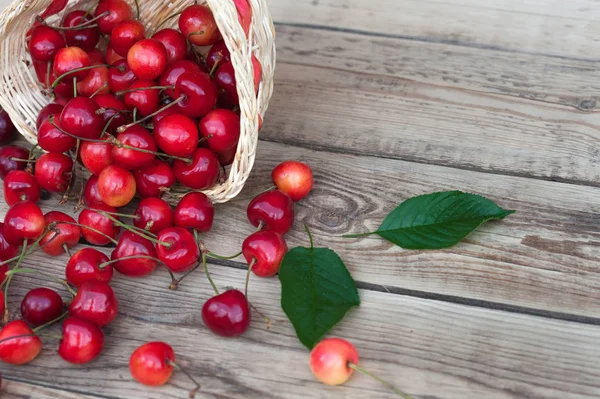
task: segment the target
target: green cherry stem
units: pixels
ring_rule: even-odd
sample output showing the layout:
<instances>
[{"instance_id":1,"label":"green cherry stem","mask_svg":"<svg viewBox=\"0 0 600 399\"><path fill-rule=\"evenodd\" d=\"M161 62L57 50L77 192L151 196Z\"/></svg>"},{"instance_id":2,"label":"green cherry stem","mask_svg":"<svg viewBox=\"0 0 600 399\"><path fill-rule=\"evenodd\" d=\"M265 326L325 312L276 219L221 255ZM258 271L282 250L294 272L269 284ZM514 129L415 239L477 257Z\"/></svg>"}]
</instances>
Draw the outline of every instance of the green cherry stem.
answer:
<instances>
[{"instance_id":1,"label":"green cherry stem","mask_svg":"<svg viewBox=\"0 0 600 399\"><path fill-rule=\"evenodd\" d=\"M150 114L129 124L120 126L117 130L118 133L121 133L131 127L146 121L147 120L151 119L151 118L167 109L172 107L178 104L187 98L184 94L178 98L170 103Z\"/></svg>"},{"instance_id":2,"label":"green cherry stem","mask_svg":"<svg viewBox=\"0 0 600 399\"><path fill-rule=\"evenodd\" d=\"M76 179L76 172L77 160L80 150L81 140L77 138L72 169L70 178L69 183L67 189L63 195L63 197L59 203L60 205L64 204L68 201Z\"/></svg>"},{"instance_id":3,"label":"green cherry stem","mask_svg":"<svg viewBox=\"0 0 600 399\"><path fill-rule=\"evenodd\" d=\"M108 84L107 82L104 82L100 87L89 96L89 98L92 98L98 94L105 88L109 85Z\"/></svg>"},{"instance_id":4,"label":"green cherry stem","mask_svg":"<svg viewBox=\"0 0 600 399\"><path fill-rule=\"evenodd\" d=\"M113 244L117 245L118 241L104 233L94 228L84 225L78 223L63 221L58 221L57 224L66 224L78 226L81 228L84 228L100 235L110 240ZM94 210L98 212L100 211Z\"/></svg>"},{"instance_id":5,"label":"green cherry stem","mask_svg":"<svg viewBox=\"0 0 600 399\"><path fill-rule=\"evenodd\" d=\"M252 269L256 261L256 258L252 258L252 259L248 267L245 283L245 295L247 299L248 297L248 291L249 281Z\"/></svg>"},{"instance_id":6,"label":"green cherry stem","mask_svg":"<svg viewBox=\"0 0 600 399\"><path fill-rule=\"evenodd\" d=\"M119 258L110 260L99 264L98 267L101 270L108 266L108 265L122 261L136 259L148 259L156 261L162 264L162 261L158 258L146 255L132 255L130 256L126 256Z\"/></svg>"},{"instance_id":7,"label":"green cherry stem","mask_svg":"<svg viewBox=\"0 0 600 399\"><path fill-rule=\"evenodd\" d=\"M56 79L53 83L51 87L53 89L55 89L62 79L74 73L75 73L100 67L115 68L116 68L120 69L122 73L122 67L120 67L109 64L95 64L97 65L92 65L74 69L70 71L64 73L58 77ZM75 86L75 91L76 89L76 83Z\"/></svg>"},{"instance_id":8,"label":"green cherry stem","mask_svg":"<svg viewBox=\"0 0 600 399\"><path fill-rule=\"evenodd\" d=\"M136 88L119 91L114 94L117 96L121 96L124 94L132 92L148 90L161 90L174 89L176 85L171 85L169 86L152 86Z\"/></svg>"},{"instance_id":9,"label":"green cherry stem","mask_svg":"<svg viewBox=\"0 0 600 399\"><path fill-rule=\"evenodd\" d=\"M62 335L58 336L59 335L42 334L32 333L30 334L21 334L8 337L0 340L0 344L7 341L14 339L16 339L28 337L43 337L61 339L64 337Z\"/></svg>"},{"instance_id":10,"label":"green cherry stem","mask_svg":"<svg viewBox=\"0 0 600 399\"><path fill-rule=\"evenodd\" d=\"M391 389L394 393L406 399L415 399L411 395L407 394L394 386L394 385L387 381L386 381L365 369L353 363L348 362L348 367L359 372L368 376L385 385Z\"/></svg>"},{"instance_id":11,"label":"green cherry stem","mask_svg":"<svg viewBox=\"0 0 600 399\"><path fill-rule=\"evenodd\" d=\"M147 234L144 230L124 223L115 218L110 214L104 211L92 209L96 212L104 215L116 224L121 227L132 232L133 233L154 243L157 244L169 247L173 244L161 241Z\"/></svg>"},{"instance_id":12,"label":"green cherry stem","mask_svg":"<svg viewBox=\"0 0 600 399\"><path fill-rule=\"evenodd\" d=\"M135 215L128 214L116 212L108 211L100 211L91 207L83 207L83 209L85 209L97 212L101 212L114 216L129 218L134 219L139 219L139 216Z\"/></svg>"},{"instance_id":13,"label":"green cherry stem","mask_svg":"<svg viewBox=\"0 0 600 399\"><path fill-rule=\"evenodd\" d=\"M73 77L73 91L74 97L77 97L78 92L77 91L77 81L76 77Z\"/></svg>"},{"instance_id":14,"label":"green cherry stem","mask_svg":"<svg viewBox=\"0 0 600 399\"><path fill-rule=\"evenodd\" d=\"M216 254L212 252L209 252L208 255L209 257L222 260L229 260L234 259L242 255L242 253L241 251L231 256L221 256Z\"/></svg>"},{"instance_id":15,"label":"green cherry stem","mask_svg":"<svg viewBox=\"0 0 600 399\"><path fill-rule=\"evenodd\" d=\"M64 280L59 279L53 276L39 271L34 269L21 268L19 269L14 269L7 272L7 275L22 274L37 274L62 285L74 296L76 295L76 291L74 291L72 287Z\"/></svg>"},{"instance_id":16,"label":"green cherry stem","mask_svg":"<svg viewBox=\"0 0 600 399\"><path fill-rule=\"evenodd\" d=\"M219 291L211 276L209 272L207 263L206 258L206 254L204 251L202 254L202 262L205 274L209 281L216 295L219 295Z\"/></svg>"},{"instance_id":17,"label":"green cherry stem","mask_svg":"<svg viewBox=\"0 0 600 399\"><path fill-rule=\"evenodd\" d=\"M32 329L33 332L36 333L41 330L52 325L61 320L69 315L69 312L67 311L66 310L63 314L52 320L35 328Z\"/></svg>"},{"instance_id":18,"label":"green cherry stem","mask_svg":"<svg viewBox=\"0 0 600 399\"><path fill-rule=\"evenodd\" d=\"M193 272L200 266L200 262L198 262L194 267L181 276L181 277L177 279L173 279L169 287L170 290L176 290L181 282L183 280L187 277Z\"/></svg>"},{"instance_id":19,"label":"green cherry stem","mask_svg":"<svg viewBox=\"0 0 600 399\"><path fill-rule=\"evenodd\" d=\"M89 20L75 26L71 27L54 26L51 28L58 30L79 30L83 29L92 28L96 26L95 23L98 20L106 16L111 12L107 11L106 11L101 14ZM87 12L84 16L84 18L87 14ZM95 25L95 26L91 26L91 25Z\"/></svg>"},{"instance_id":20,"label":"green cherry stem","mask_svg":"<svg viewBox=\"0 0 600 399\"><path fill-rule=\"evenodd\" d=\"M5 279L6 284L4 290L4 301L5 305L4 320L5 323L8 322L9 313L8 310L8 292L10 284L12 280L13 274L10 274L6 280ZM24 240L23 245L22 251L15 266L13 270L17 270L22 262L25 256L27 248L27 240Z\"/></svg>"}]
</instances>

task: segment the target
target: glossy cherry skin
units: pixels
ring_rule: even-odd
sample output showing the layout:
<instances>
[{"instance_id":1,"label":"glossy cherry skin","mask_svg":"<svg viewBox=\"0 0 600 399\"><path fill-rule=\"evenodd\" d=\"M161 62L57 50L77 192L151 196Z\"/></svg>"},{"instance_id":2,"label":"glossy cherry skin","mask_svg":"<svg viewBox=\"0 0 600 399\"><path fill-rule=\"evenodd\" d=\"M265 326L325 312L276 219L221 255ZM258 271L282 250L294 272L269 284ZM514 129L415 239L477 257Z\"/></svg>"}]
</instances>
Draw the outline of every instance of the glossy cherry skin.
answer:
<instances>
[{"instance_id":1,"label":"glossy cherry skin","mask_svg":"<svg viewBox=\"0 0 600 399\"><path fill-rule=\"evenodd\" d=\"M208 68L213 69L214 65L218 63L218 65L232 61L231 60L230 53L226 46L225 42L222 40L213 45L209 51L206 57L206 64Z\"/></svg>"},{"instance_id":2,"label":"glossy cherry skin","mask_svg":"<svg viewBox=\"0 0 600 399\"><path fill-rule=\"evenodd\" d=\"M120 61L124 61L126 62L125 58L117 54L114 50L109 42L107 45L106 50L106 59L108 64L115 65Z\"/></svg>"},{"instance_id":3,"label":"glossy cherry skin","mask_svg":"<svg viewBox=\"0 0 600 399\"><path fill-rule=\"evenodd\" d=\"M12 170L6 177L4 181L4 198L6 203L10 206L22 201L28 200L36 203L40 197L40 187L34 176L27 172L20 170Z\"/></svg>"},{"instance_id":4,"label":"glossy cherry skin","mask_svg":"<svg viewBox=\"0 0 600 399\"><path fill-rule=\"evenodd\" d=\"M338 338L328 338L319 342L312 350L310 354L309 363L312 372L319 381L328 385L340 385L346 382L355 371L347 365L352 364L357 364L359 360L358 352L352 344L345 340Z\"/></svg>"},{"instance_id":5,"label":"glossy cherry skin","mask_svg":"<svg viewBox=\"0 0 600 399\"><path fill-rule=\"evenodd\" d=\"M98 66L89 70L89 74L83 79L77 83L77 87L78 95L89 97L95 94L107 94L111 91L108 86L108 76L109 72L107 67L94 62L91 64Z\"/></svg>"},{"instance_id":6,"label":"glossy cherry skin","mask_svg":"<svg viewBox=\"0 0 600 399\"><path fill-rule=\"evenodd\" d=\"M66 104L60 116L60 126L68 133L82 139L97 139L101 134L104 127L104 119L102 115L97 113L99 108L93 99L85 97L75 97Z\"/></svg>"},{"instance_id":7,"label":"glossy cherry skin","mask_svg":"<svg viewBox=\"0 0 600 399\"><path fill-rule=\"evenodd\" d=\"M192 155L192 163L187 163L180 160L175 160L173 167L174 173L178 181L189 188L200 190L208 188L214 185L219 177L220 169L219 159L215 153L208 149L204 148L197 148Z\"/></svg>"},{"instance_id":8,"label":"glossy cherry skin","mask_svg":"<svg viewBox=\"0 0 600 399\"><path fill-rule=\"evenodd\" d=\"M175 354L171 346L163 342L149 342L142 345L135 350L130 357L129 366L130 371L134 379L140 383L149 386L157 386L164 385L170 378L174 370Z\"/></svg>"},{"instance_id":9,"label":"glossy cherry skin","mask_svg":"<svg viewBox=\"0 0 600 399\"><path fill-rule=\"evenodd\" d=\"M0 108L0 143L5 143L9 142L15 138L17 131L14 125L7 112Z\"/></svg>"},{"instance_id":10,"label":"glossy cherry skin","mask_svg":"<svg viewBox=\"0 0 600 399\"><path fill-rule=\"evenodd\" d=\"M136 80L131 85L128 90L139 89L134 91L127 92L124 96L124 102L128 109L132 110L135 108L138 110L140 115L145 116L149 115L158 109L160 98L159 96L160 92L158 89L143 89L149 87L156 86L156 82L145 80Z\"/></svg>"},{"instance_id":11,"label":"glossy cherry skin","mask_svg":"<svg viewBox=\"0 0 600 399\"><path fill-rule=\"evenodd\" d=\"M118 127L119 127L130 122L130 112L127 111L127 108L123 102L112 94L98 94L93 97L94 100L99 107L105 109L104 113L102 114L105 126L110 121L107 130L108 133L115 134ZM125 112L118 112L123 111Z\"/></svg>"},{"instance_id":12,"label":"glossy cherry skin","mask_svg":"<svg viewBox=\"0 0 600 399\"><path fill-rule=\"evenodd\" d=\"M24 240L35 240L41 235L45 227L45 223L43 214L40 208L34 203L30 201L24 201L14 204L7 212L4 219L4 237L11 245L21 245Z\"/></svg>"},{"instance_id":13,"label":"glossy cherry skin","mask_svg":"<svg viewBox=\"0 0 600 399\"><path fill-rule=\"evenodd\" d=\"M180 113L179 109L175 106L171 106L173 107L164 108L159 112L155 114L152 118L152 122L153 126L156 126L160 120L167 116L176 114L180 114ZM163 103L165 102L164 96L163 98ZM171 101L168 103L172 102L172 99Z\"/></svg>"},{"instance_id":14,"label":"glossy cherry skin","mask_svg":"<svg viewBox=\"0 0 600 399\"><path fill-rule=\"evenodd\" d=\"M218 88L214 80L207 73L201 72L184 72L179 77L175 85L175 99L183 97L184 99L178 103L178 107L183 114L192 118L200 117L206 114L215 107L218 97Z\"/></svg>"},{"instance_id":15,"label":"glossy cherry skin","mask_svg":"<svg viewBox=\"0 0 600 399\"><path fill-rule=\"evenodd\" d=\"M45 324L61 316L63 309L63 300L57 292L51 289L41 287L43 288L36 288L29 291L22 300L20 308L22 317L30 326L35 327Z\"/></svg>"},{"instance_id":16,"label":"glossy cherry skin","mask_svg":"<svg viewBox=\"0 0 600 399\"><path fill-rule=\"evenodd\" d=\"M56 30L48 26L43 25L39 25L32 30L29 45L29 51L32 58L37 61L45 62L52 61L55 57L60 49L64 48L66 44L62 35Z\"/></svg>"},{"instance_id":17,"label":"glossy cherry skin","mask_svg":"<svg viewBox=\"0 0 600 399\"><path fill-rule=\"evenodd\" d=\"M72 174L73 162L71 158L61 153L46 153L39 157L36 163L35 170L35 178L39 185L44 189L50 192L64 192L68 188Z\"/></svg>"},{"instance_id":18,"label":"glossy cherry skin","mask_svg":"<svg viewBox=\"0 0 600 399\"><path fill-rule=\"evenodd\" d=\"M12 158L24 159L28 159L29 155L29 151L19 146L12 145L8 146L4 146L0 148L0 178L4 179L10 171L15 170L22 170L26 168L27 164L23 162L12 160Z\"/></svg>"},{"instance_id":19,"label":"glossy cherry skin","mask_svg":"<svg viewBox=\"0 0 600 399\"><path fill-rule=\"evenodd\" d=\"M167 53L165 47L160 41L153 39L144 39L135 43L129 50L127 54L127 61L130 68L138 79L151 80L157 79L165 70L167 63Z\"/></svg>"},{"instance_id":20,"label":"glossy cherry skin","mask_svg":"<svg viewBox=\"0 0 600 399\"><path fill-rule=\"evenodd\" d=\"M153 197L160 197L164 194L163 189L167 189L175 183L175 176L172 167L167 162L159 160L154 160L151 164L143 168L138 169L134 171L134 176L136 181L136 185L138 193L142 198Z\"/></svg>"},{"instance_id":21,"label":"glossy cherry skin","mask_svg":"<svg viewBox=\"0 0 600 399\"><path fill-rule=\"evenodd\" d=\"M281 234L285 234L292 227L294 219L294 204L290 197L286 194L278 190L273 190L268 192L260 194L251 201L247 209L247 216L249 220L254 226L258 226L262 221L264 230L271 230Z\"/></svg>"},{"instance_id":22,"label":"glossy cherry skin","mask_svg":"<svg viewBox=\"0 0 600 399\"><path fill-rule=\"evenodd\" d=\"M56 153L61 153L69 151L76 146L76 139L73 137L63 133L60 128L60 123L58 115L52 115L50 119L44 120L39 128L37 137L39 146L46 151Z\"/></svg>"},{"instance_id":23,"label":"glossy cherry skin","mask_svg":"<svg viewBox=\"0 0 600 399\"><path fill-rule=\"evenodd\" d=\"M214 75L216 83L218 86L227 102L231 104L239 104L239 99L237 91L237 85L235 75L235 71L231 62L225 63L220 63Z\"/></svg>"},{"instance_id":24,"label":"glossy cherry skin","mask_svg":"<svg viewBox=\"0 0 600 399\"><path fill-rule=\"evenodd\" d=\"M88 141L82 141L80 147L80 157L83 164L91 174L95 175L99 175L105 168L113 163L113 157L112 155L113 145L106 141L101 143Z\"/></svg>"},{"instance_id":25,"label":"glossy cherry skin","mask_svg":"<svg viewBox=\"0 0 600 399\"><path fill-rule=\"evenodd\" d=\"M178 23L181 32L192 44L200 46L206 46L214 44L221 39L221 35L219 31L211 10L207 6L201 5L193 5L185 9L180 16Z\"/></svg>"},{"instance_id":26,"label":"glossy cherry skin","mask_svg":"<svg viewBox=\"0 0 600 399\"><path fill-rule=\"evenodd\" d=\"M222 166L226 166L232 164L235 159L236 154L237 150L237 146L227 151L217 154L219 158L220 163Z\"/></svg>"},{"instance_id":27,"label":"glossy cherry skin","mask_svg":"<svg viewBox=\"0 0 600 399\"><path fill-rule=\"evenodd\" d=\"M103 204L103 203L98 190L98 176L90 176L86 182L84 187L83 198L84 202L87 206L98 204Z\"/></svg>"},{"instance_id":28,"label":"glossy cherry skin","mask_svg":"<svg viewBox=\"0 0 600 399\"><path fill-rule=\"evenodd\" d=\"M78 47L65 47L58 51L54 60L53 67L53 72L57 78L62 76L63 74L82 68L91 66L91 64L88 53ZM64 78L72 81L74 77L78 82L86 78L90 72L88 68L87 70L81 70L71 73Z\"/></svg>"},{"instance_id":29,"label":"glossy cherry skin","mask_svg":"<svg viewBox=\"0 0 600 399\"><path fill-rule=\"evenodd\" d=\"M130 48L139 41L145 38L145 28L143 24L136 20L125 20L117 24L112 30L110 39L112 47L116 53L124 57L126 57Z\"/></svg>"},{"instance_id":30,"label":"glossy cherry skin","mask_svg":"<svg viewBox=\"0 0 600 399\"><path fill-rule=\"evenodd\" d=\"M103 202L108 205L115 208L127 205L133 198L136 192L136 186L135 179L130 171L113 164L106 167L100 174L98 178L98 190Z\"/></svg>"},{"instance_id":31,"label":"glossy cherry skin","mask_svg":"<svg viewBox=\"0 0 600 399\"><path fill-rule=\"evenodd\" d=\"M199 135L196 125L192 119L180 114L173 114L163 118L158 122L154 128L154 137L159 148L167 154L182 157L188 157L193 154L198 144Z\"/></svg>"},{"instance_id":32,"label":"glossy cherry skin","mask_svg":"<svg viewBox=\"0 0 600 399\"><path fill-rule=\"evenodd\" d=\"M49 226L55 221L55 226L53 230L47 232L39 243L45 253L52 256L57 256L63 254L65 251L64 247L71 248L77 245L81 237L81 230L79 226L74 225L75 221L71 216L59 211L49 211L44 217L46 225Z\"/></svg>"},{"instance_id":33,"label":"glossy cherry skin","mask_svg":"<svg viewBox=\"0 0 600 399\"><path fill-rule=\"evenodd\" d=\"M179 60L174 62L169 66L166 69L160 77L158 81L159 85L164 86L174 86L181 75L185 72L202 72L199 66L194 62L187 60ZM173 99L176 99L175 90L173 89L167 89L163 92Z\"/></svg>"},{"instance_id":34,"label":"glossy cherry skin","mask_svg":"<svg viewBox=\"0 0 600 399\"><path fill-rule=\"evenodd\" d=\"M197 230L201 232L208 232L212 227L214 216L214 207L211 201L204 193L198 192L190 192L183 197L176 206L174 213L174 222L176 226Z\"/></svg>"},{"instance_id":35,"label":"glossy cherry skin","mask_svg":"<svg viewBox=\"0 0 600 399\"><path fill-rule=\"evenodd\" d=\"M110 260L104 253L92 248L83 248L70 257L65 269L65 274L67 282L75 287L79 287L85 280L95 280L108 283L112 280L113 274L113 265L109 264L100 269L99 265Z\"/></svg>"},{"instance_id":36,"label":"glossy cherry skin","mask_svg":"<svg viewBox=\"0 0 600 399\"><path fill-rule=\"evenodd\" d=\"M273 181L279 190L289 195L293 201L297 201L307 196L313 185L313 177L312 170L307 164L297 161L285 161L274 168L271 175Z\"/></svg>"},{"instance_id":37,"label":"glossy cherry skin","mask_svg":"<svg viewBox=\"0 0 600 399\"><path fill-rule=\"evenodd\" d=\"M242 247L243 254L249 265L255 258L255 262L252 268L253 273L260 277L271 277L277 273L284 256L288 250L287 245L282 235L278 233L268 230L253 233L244 240Z\"/></svg>"},{"instance_id":38,"label":"glossy cherry skin","mask_svg":"<svg viewBox=\"0 0 600 399\"><path fill-rule=\"evenodd\" d=\"M184 228L178 227L171 227L163 230L157 235L159 241L170 244L169 245L157 244L156 247L157 257L173 272L184 272L192 268L198 261L200 254L198 246L192 233Z\"/></svg>"},{"instance_id":39,"label":"glossy cherry skin","mask_svg":"<svg viewBox=\"0 0 600 399\"><path fill-rule=\"evenodd\" d=\"M0 361L10 364L19 365L28 363L35 359L40 353L42 346L41 339L37 336L28 336L4 340L8 338L22 335L33 334L32 329L22 320L15 320L6 324L0 331Z\"/></svg>"},{"instance_id":40,"label":"glossy cherry skin","mask_svg":"<svg viewBox=\"0 0 600 399\"><path fill-rule=\"evenodd\" d=\"M99 231L107 235L112 238L116 238L120 230L120 227L116 225L105 215L95 211L96 210L108 212L116 212L116 209L103 203L91 205L92 209L85 209L80 212L78 219L78 223L81 224L81 232L86 241L94 245L105 245L111 242L108 238L84 227L87 226ZM114 216L113 217L118 220L118 217Z\"/></svg>"},{"instance_id":41,"label":"glossy cherry skin","mask_svg":"<svg viewBox=\"0 0 600 399\"><path fill-rule=\"evenodd\" d=\"M114 260L131 256L147 256L156 258L157 254L152 242L130 231L125 231L119 239L119 243L111 255L111 259ZM149 274L157 267L158 263L155 259L138 258L136 259L126 259L113 263L114 268L120 273L130 277L141 277Z\"/></svg>"},{"instance_id":42,"label":"glossy cherry skin","mask_svg":"<svg viewBox=\"0 0 600 399\"><path fill-rule=\"evenodd\" d=\"M36 129L39 129L43 122L48 119L49 115L56 115L57 120L65 106L55 103L50 103L43 107L40 111L37 118L36 123Z\"/></svg>"},{"instance_id":43,"label":"glossy cherry skin","mask_svg":"<svg viewBox=\"0 0 600 399\"><path fill-rule=\"evenodd\" d=\"M63 34L66 40L67 45L71 46L75 46L87 51L94 49L98 43L100 36L99 31L97 27L87 27L89 28L64 30ZM81 25L93 18L83 10L76 10L67 14L62 24L63 27L73 27Z\"/></svg>"},{"instance_id":44,"label":"glossy cherry skin","mask_svg":"<svg viewBox=\"0 0 600 399\"><path fill-rule=\"evenodd\" d=\"M248 328L250 324L251 316L249 305L246 297L240 290L228 290L209 299L204 305L202 309L202 317L203 321L209 330L217 335L225 337L235 337L244 333Z\"/></svg>"},{"instance_id":45,"label":"glossy cherry skin","mask_svg":"<svg viewBox=\"0 0 600 399\"><path fill-rule=\"evenodd\" d=\"M138 218L133 220L135 226L146 230L150 222L151 224L149 230L152 233L157 234L164 229L173 226L174 217L172 208L167 202L159 198L151 197L142 199L139 204L134 213Z\"/></svg>"},{"instance_id":46,"label":"glossy cherry skin","mask_svg":"<svg viewBox=\"0 0 600 399\"><path fill-rule=\"evenodd\" d=\"M118 68L110 68L108 78L108 84L111 91L115 92L122 91L128 89L131 85L136 79L134 74L129 67L125 59L121 59L113 63Z\"/></svg>"},{"instance_id":47,"label":"glossy cherry skin","mask_svg":"<svg viewBox=\"0 0 600 399\"><path fill-rule=\"evenodd\" d=\"M19 250L18 246L12 244L7 241L4 235L4 224L0 222L0 261L4 261L13 258L19 254ZM8 264L0 266L0 284L4 281L5 275L8 268Z\"/></svg>"},{"instance_id":48,"label":"glossy cherry skin","mask_svg":"<svg viewBox=\"0 0 600 399\"><path fill-rule=\"evenodd\" d=\"M102 0L98 5L94 13L94 17L98 17L108 11L108 15L106 15L97 20L98 27L103 34L110 35L114 27L121 21L130 20L132 16L130 7L124 0Z\"/></svg>"},{"instance_id":49,"label":"glossy cherry skin","mask_svg":"<svg viewBox=\"0 0 600 399\"><path fill-rule=\"evenodd\" d=\"M185 38L181 33L174 29L166 28L168 29L163 29L155 33L151 38L161 42L165 46L167 57L167 66L168 66L179 60L184 60L187 54L187 42Z\"/></svg>"},{"instance_id":50,"label":"glossy cherry skin","mask_svg":"<svg viewBox=\"0 0 600 399\"><path fill-rule=\"evenodd\" d=\"M82 283L78 289L77 294L69 306L69 313L73 316L89 321L100 327L107 325L116 317L118 310L118 301L112 289L107 283L96 280L87 280Z\"/></svg>"},{"instance_id":51,"label":"glossy cherry skin","mask_svg":"<svg viewBox=\"0 0 600 399\"><path fill-rule=\"evenodd\" d=\"M62 339L59 345L58 352L59 356L68 362L75 364L85 364L95 359L102 351L104 344L104 335L101 329L95 324L77 317L69 317L63 322L62 329Z\"/></svg>"},{"instance_id":52,"label":"glossy cherry skin","mask_svg":"<svg viewBox=\"0 0 600 399\"><path fill-rule=\"evenodd\" d=\"M156 157L157 146L154 136L146 129L138 124L130 127L122 133L117 136L117 141L132 148L120 147L115 145L112 150L112 156L115 164L125 169L132 170L147 166L153 162ZM146 150L144 151L139 151L135 149ZM144 152L150 151L154 153Z\"/></svg>"},{"instance_id":53,"label":"glossy cherry skin","mask_svg":"<svg viewBox=\"0 0 600 399\"><path fill-rule=\"evenodd\" d=\"M228 151L237 146L240 134L240 117L235 113L229 110L223 109L216 109L211 111L200 120L199 125L200 133L206 140L210 149L217 153L223 153Z\"/></svg>"}]
</instances>

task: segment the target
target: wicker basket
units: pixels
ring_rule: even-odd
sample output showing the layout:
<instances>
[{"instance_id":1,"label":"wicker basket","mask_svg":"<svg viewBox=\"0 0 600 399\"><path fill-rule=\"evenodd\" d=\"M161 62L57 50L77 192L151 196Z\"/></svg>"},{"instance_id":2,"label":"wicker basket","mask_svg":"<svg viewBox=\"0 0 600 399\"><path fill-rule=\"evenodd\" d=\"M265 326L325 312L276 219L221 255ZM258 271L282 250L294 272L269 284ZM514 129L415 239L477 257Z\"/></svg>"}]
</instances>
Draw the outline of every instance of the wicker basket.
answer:
<instances>
[{"instance_id":1,"label":"wicker basket","mask_svg":"<svg viewBox=\"0 0 600 399\"><path fill-rule=\"evenodd\" d=\"M225 182L204 191L214 202L225 202L236 196L242 189L254 164L258 136L259 120L266 110L272 93L275 62L274 30L270 14L265 0L247 0L252 8L253 21L248 37L239 22L234 0L206 0L206 4L211 8L220 31L231 54L231 60L235 69L241 120L240 140L235 158ZM44 11L51 0L15 0L0 16L0 106L5 109L22 135L31 143L36 144L35 121L41 108L52 100L43 94L33 69L26 61L30 59L25 40L26 33L31 27L36 17ZM139 0L141 19L149 31L168 17L195 3L190 0L173 0L168 2ZM67 12L75 8L88 7L93 3L89 0L72 0L58 16L48 18L48 23L55 24ZM262 78L257 97L255 90L251 57L253 53L262 64ZM177 18L171 18L163 27L176 27ZM128 1L135 10L133 0Z\"/></svg>"}]
</instances>

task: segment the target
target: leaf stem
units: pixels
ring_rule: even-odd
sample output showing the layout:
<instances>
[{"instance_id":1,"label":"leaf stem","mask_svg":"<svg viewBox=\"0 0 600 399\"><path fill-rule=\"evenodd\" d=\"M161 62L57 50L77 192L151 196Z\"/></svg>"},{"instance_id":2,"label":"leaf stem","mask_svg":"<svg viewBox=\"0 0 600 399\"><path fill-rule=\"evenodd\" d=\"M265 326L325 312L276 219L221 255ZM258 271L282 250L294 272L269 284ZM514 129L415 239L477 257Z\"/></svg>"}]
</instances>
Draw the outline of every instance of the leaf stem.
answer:
<instances>
[{"instance_id":1,"label":"leaf stem","mask_svg":"<svg viewBox=\"0 0 600 399\"><path fill-rule=\"evenodd\" d=\"M379 382L388 387L396 394L406 399L415 399L411 395L407 394L394 386L394 385L363 368L353 363L349 362L348 367L359 372L364 374L374 379Z\"/></svg>"},{"instance_id":2,"label":"leaf stem","mask_svg":"<svg viewBox=\"0 0 600 399\"><path fill-rule=\"evenodd\" d=\"M310 246L311 249L314 248L312 235L309 229L307 224L304 224L304 226L309 238Z\"/></svg>"}]
</instances>

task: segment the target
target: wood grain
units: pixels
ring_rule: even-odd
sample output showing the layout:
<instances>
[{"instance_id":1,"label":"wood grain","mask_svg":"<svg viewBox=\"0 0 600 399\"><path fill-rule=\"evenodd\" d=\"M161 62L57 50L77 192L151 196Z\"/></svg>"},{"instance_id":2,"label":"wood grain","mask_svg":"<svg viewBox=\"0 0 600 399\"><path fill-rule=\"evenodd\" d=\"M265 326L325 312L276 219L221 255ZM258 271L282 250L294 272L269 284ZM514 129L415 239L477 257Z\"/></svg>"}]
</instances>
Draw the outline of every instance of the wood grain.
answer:
<instances>
[{"instance_id":1,"label":"wood grain","mask_svg":"<svg viewBox=\"0 0 600 399\"><path fill-rule=\"evenodd\" d=\"M28 383L20 381L4 381L0 390L0 396L4 399L90 399L94 396L85 395L41 386L34 383Z\"/></svg>"}]
</instances>

